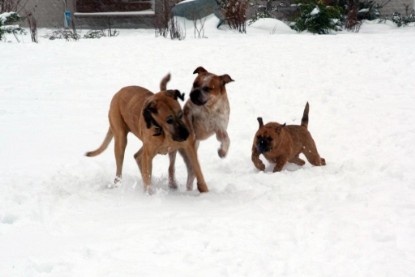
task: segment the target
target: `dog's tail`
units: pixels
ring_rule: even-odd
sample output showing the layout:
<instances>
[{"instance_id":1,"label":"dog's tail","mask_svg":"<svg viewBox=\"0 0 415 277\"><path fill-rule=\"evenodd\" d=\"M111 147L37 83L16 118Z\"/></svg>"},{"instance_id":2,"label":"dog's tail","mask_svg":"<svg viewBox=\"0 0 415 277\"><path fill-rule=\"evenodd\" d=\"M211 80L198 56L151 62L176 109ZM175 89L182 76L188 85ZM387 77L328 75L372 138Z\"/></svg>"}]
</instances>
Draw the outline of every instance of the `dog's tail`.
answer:
<instances>
[{"instance_id":1,"label":"dog's tail","mask_svg":"<svg viewBox=\"0 0 415 277\"><path fill-rule=\"evenodd\" d=\"M308 126L309 117L308 119L309 110L309 103L307 102L304 110L301 122L301 126L304 126L306 129Z\"/></svg>"},{"instance_id":2,"label":"dog's tail","mask_svg":"<svg viewBox=\"0 0 415 277\"><path fill-rule=\"evenodd\" d=\"M164 91L167 90L167 84L170 80L171 78L171 74L169 73L161 80L160 87L160 91Z\"/></svg>"},{"instance_id":3,"label":"dog's tail","mask_svg":"<svg viewBox=\"0 0 415 277\"><path fill-rule=\"evenodd\" d=\"M100 154L107 148L113 137L113 132L112 134L111 128L109 128L105 138L103 142L99 148L93 151L87 152L85 155L89 157L92 157L96 156Z\"/></svg>"}]
</instances>

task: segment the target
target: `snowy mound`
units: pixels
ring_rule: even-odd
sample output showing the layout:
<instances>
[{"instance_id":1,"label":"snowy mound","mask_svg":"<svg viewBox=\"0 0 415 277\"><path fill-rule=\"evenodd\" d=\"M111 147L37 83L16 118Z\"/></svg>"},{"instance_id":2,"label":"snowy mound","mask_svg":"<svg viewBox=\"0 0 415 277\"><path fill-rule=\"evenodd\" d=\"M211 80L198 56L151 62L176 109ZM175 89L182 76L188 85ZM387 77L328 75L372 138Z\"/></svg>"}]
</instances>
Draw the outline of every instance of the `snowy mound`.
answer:
<instances>
[{"instance_id":1,"label":"snowy mound","mask_svg":"<svg viewBox=\"0 0 415 277\"><path fill-rule=\"evenodd\" d=\"M281 21L276 19L266 18L262 18L249 25L248 32L252 32L276 34L289 34L298 33L292 29L285 23Z\"/></svg>"}]
</instances>

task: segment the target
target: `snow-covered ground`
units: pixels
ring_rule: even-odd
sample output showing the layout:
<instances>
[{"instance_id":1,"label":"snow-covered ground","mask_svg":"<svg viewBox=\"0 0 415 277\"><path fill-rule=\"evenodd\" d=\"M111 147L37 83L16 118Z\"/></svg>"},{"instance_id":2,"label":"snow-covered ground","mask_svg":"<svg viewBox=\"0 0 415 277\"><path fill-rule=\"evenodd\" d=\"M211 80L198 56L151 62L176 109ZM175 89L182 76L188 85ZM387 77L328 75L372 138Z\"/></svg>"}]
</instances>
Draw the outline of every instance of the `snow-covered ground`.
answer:
<instances>
[{"instance_id":1,"label":"snow-covered ground","mask_svg":"<svg viewBox=\"0 0 415 277\"><path fill-rule=\"evenodd\" d=\"M415 276L415 28L411 27L399 29L390 24L364 23L359 34L346 32L323 36L295 33L278 21L262 20L249 27L247 34L215 29L216 19L210 17L205 23L205 39L196 39L189 23L186 29L186 39L178 41L156 37L153 30L121 30L119 37L71 42L41 38L39 44L30 43L29 35L23 38L23 43L0 43L0 276L345 276ZM218 74L228 74L236 81L227 85L231 108L229 131L231 146L227 158L222 160L216 154L218 143L213 137L201 143L199 157L210 192L203 195L185 190L186 171L183 162L178 157L177 172L180 189L174 193L167 188L167 156L155 158L153 179L157 192L151 197L143 193L141 177L132 155L140 146L140 141L130 135L125 160L123 186L117 189L106 189L106 185L114 179L115 170L112 143L107 151L94 159L83 156L86 151L95 149L102 141L108 126L107 112L112 95L123 86L135 84L157 91L161 78L169 71L173 76L168 86L188 93L194 78L193 71L198 65ZM281 173L271 173L272 165L267 164L267 172L257 172L250 159L252 141L258 125L256 118L261 115L265 120L299 124L306 100L310 103L310 130L328 166L322 167L288 165Z\"/></svg>"}]
</instances>

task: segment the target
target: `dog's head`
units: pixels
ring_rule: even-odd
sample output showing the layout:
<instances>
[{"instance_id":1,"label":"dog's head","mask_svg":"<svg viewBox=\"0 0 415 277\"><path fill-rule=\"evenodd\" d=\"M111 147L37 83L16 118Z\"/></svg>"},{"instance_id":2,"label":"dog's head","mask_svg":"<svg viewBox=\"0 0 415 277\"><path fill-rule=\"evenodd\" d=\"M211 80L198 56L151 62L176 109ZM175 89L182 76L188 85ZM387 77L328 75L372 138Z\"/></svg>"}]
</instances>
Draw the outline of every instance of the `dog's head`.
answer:
<instances>
[{"instance_id":1,"label":"dog's head","mask_svg":"<svg viewBox=\"0 0 415 277\"><path fill-rule=\"evenodd\" d=\"M190 98L193 103L199 106L205 105L209 103L215 103L217 98L226 93L225 85L230 82L235 81L227 74L219 76L214 74L210 73L202 67L197 67L193 74L199 74L194 81L190 95Z\"/></svg>"},{"instance_id":2,"label":"dog's head","mask_svg":"<svg viewBox=\"0 0 415 277\"><path fill-rule=\"evenodd\" d=\"M163 91L156 94L149 98L144 106L143 115L147 129L154 127L155 130L153 136L157 136L164 135L171 138L172 140L180 142L185 140L189 137L189 132L183 121L183 112L181 107L177 100L172 96ZM181 94L177 91L180 96Z\"/></svg>"},{"instance_id":3,"label":"dog's head","mask_svg":"<svg viewBox=\"0 0 415 277\"><path fill-rule=\"evenodd\" d=\"M282 125L274 122L264 125L261 117L258 117L257 119L259 123L259 128L255 135L255 146L258 153L262 154L270 151L277 146L278 146L282 129L287 125L285 124Z\"/></svg>"}]
</instances>

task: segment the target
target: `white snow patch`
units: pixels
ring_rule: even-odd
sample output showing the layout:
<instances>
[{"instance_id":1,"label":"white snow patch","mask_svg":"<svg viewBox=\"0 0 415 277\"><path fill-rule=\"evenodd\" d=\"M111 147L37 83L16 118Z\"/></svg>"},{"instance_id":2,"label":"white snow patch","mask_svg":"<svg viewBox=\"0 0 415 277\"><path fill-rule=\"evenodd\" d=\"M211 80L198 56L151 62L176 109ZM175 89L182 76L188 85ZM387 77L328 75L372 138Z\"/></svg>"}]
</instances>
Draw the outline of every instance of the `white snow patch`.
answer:
<instances>
[{"instance_id":1,"label":"white snow patch","mask_svg":"<svg viewBox=\"0 0 415 277\"><path fill-rule=\"evenodd\" d=\"M363 23L360 33L339 32L334 37L292 33L275 20L261 20L247 27L247 35L226 29L216 30L217 19L209 16L205 22L205 39L195 39L191 22L182 21L186 29L186 39L178 42L154 36L154 30L120 30L119 37L73 42L51 41L41 36L39 44L32 44L29 35L22 37L23 43L1 43L0 92L0 276L337 276L415 276L415 175L413 158L415 154L415 93L414 73L415 69L415 33L411 27L398 29L388 24ZM102 141L108 127L108 108L112 97L122 86L139 85L156 92L161 78L169 71L173 78L167 86L188 93L194 80L193 70L200 65L217 74L229 74L235 81L227 85L231 114L228 131L231 141L228 157L220 159L216 152L219 145L214 137L200 144L199 158L210 192L203 195L185 190L186 170L181 158L177 159L178 192L168 190L167 156L157 156L153 163L154 196L143 194L142 181L133 155L141 146L139 140L130 135L125 157L122 187L115 189L105 188L114 179L115 167L112 143L107 151L95 158L86 158L84 153L97 147ZM310 103L309 127L321 155L328 162L325 167L287 165L281 173L271 173L273 165L266 163L266 172L257 172L251 161L252 140L258 126L256 118L262 115L264 122L275 121L299 124L306 101ZM51 30L39 30L42 35Z\"/></svg>"}]
</instances>

